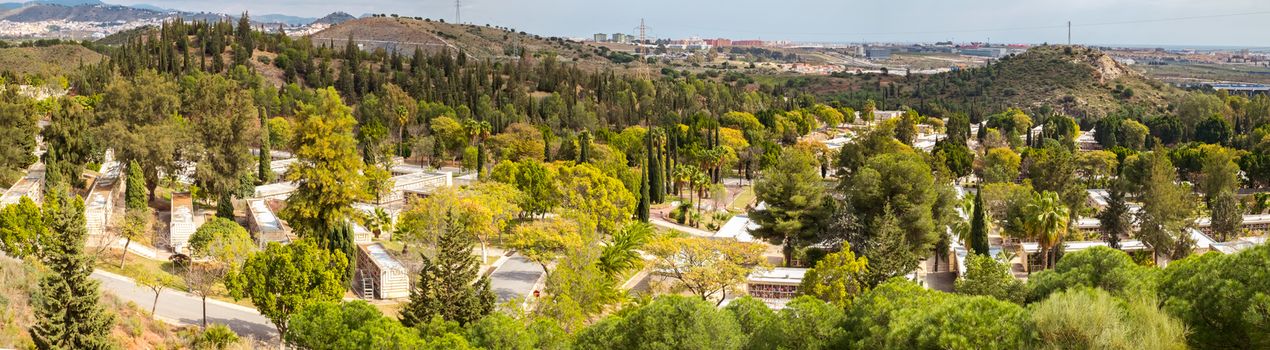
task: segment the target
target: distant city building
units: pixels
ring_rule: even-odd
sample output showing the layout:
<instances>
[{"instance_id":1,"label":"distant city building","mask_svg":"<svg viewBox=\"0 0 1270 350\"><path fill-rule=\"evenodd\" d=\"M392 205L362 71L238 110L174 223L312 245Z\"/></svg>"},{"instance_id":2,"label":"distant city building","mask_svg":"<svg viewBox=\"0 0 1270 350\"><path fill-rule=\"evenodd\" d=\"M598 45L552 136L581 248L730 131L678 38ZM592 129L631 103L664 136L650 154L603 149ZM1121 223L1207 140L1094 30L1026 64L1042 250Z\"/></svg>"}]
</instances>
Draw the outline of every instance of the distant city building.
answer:
<instances>
[{"instance_id":1,"label":"distant city building","mask_svg":"<svg viewBox=\"0 0 1270 350\"><path fill-rule=\"evenodd\" d=\"M865 49L866 53L866 57L873 60L885 60L890 59L892 50L890 48L882 47L870 47Z\"/></svg>"},{"instance_id":2,"label":"distant city building","mask_svg":"<svg viewBox=\"0 0 1270 350\"><path fill-rule=\"evenodd\" d=\"M706 39L705 42L710 45L716 47L721 47L732 46L732 40L723 38L718 38L716 39Z\"/></svg>"},{"instance_id":3,"label":"distant city building","mask_svg":"<svg viewBox=\"0 0 1270 350\"><path fill-rule=\"evenodd\" d=\"M753 47L764 46L765 42L761 40L735 40L731 42L731 46L748 47Z\"/></svg>"},{"instance_id":4,"label":"distant city building","mask_svg":"<svg viewBox=\"0 0 1270 350\"><path fill-rule=\"evenodd\" d=\"M613 33L611 36L611 42L618 43L628 43L632 40L631 36L623 33Z\"/></svg>"},{"instance_id":5,"label":"distant city building","mask_svg":"<svg viewBox=\"0 0 1270 350\"><path fill-rule=\"evenodd\" d=\"M602 33L597 33L593 35L593 41L598 42L603 42L607 41L608 36L606 34Z\"/></svg>"}]
</instances>

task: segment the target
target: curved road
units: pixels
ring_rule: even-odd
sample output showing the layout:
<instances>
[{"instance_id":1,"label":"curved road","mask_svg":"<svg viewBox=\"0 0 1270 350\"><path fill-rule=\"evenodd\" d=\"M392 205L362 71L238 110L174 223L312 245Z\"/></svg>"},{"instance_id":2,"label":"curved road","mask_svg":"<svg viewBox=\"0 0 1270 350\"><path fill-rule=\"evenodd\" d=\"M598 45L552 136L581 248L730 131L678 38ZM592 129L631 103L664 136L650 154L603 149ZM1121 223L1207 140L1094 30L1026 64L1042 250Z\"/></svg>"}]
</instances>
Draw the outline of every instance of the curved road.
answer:
<instances>
[{"instance_id":1,"label":"curved road","mask_svg":"<svg viewBox=\"0 0 1270 350\"><path fill-rule=\"evenodd\" d=\"M490 275L491 288L497 296L497 302L501 303L516 298L529 298L538 282L543 276L543 271L540 265L529 260L522 255L516 254L507 260Z\"/></svg>"},{"instance_id":2,"label":"curved road","mask_svg":"<svg viewBox=\"0 0 1270 350\"><path fill-rule=\"evenodd\" d=\"M225 324L241 336L250 336L258 340L269 342L277 339L276 327L256 310L248 307L211 299L207 300L207 319L209 324ZM166 289L161 292L156 309L156 317L166 322L181 325L202 325L202 300L188 293ZM100 270L95 270L91 276L101 282L101 289L126 301L131 301L147 312L154 301L154 294L150 289L136 285L131 278Z\"/></svg>"}]
</instances>

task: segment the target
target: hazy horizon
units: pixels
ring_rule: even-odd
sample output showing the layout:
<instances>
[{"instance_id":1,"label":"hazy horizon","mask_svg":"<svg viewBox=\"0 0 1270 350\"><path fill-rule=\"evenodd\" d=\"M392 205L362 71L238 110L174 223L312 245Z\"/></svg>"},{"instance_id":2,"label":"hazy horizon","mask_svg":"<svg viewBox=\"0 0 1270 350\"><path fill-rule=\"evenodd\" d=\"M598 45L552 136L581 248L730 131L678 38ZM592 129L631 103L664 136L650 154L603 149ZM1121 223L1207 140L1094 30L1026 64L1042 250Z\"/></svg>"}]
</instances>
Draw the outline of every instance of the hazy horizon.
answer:
<instances>
[{"instance_id":1,"label":"hazy horizon","mask_svg":"<svg viewBox=\"0 0 1270 350\"><path fill-rule=\"evenodd\" d=\"M700 2L655 0L619 3L606 1L566 0L524 1L500 0L462 0L462 22L503 26L536 34L571 37L589 37L594 33L635 33L641 17L646 20L651 38L715 37L813 42L922 42L1067 43L1067 21L1072 21L1073 44L1102 45L1270 47L1270 5L1258 0L1097 0L1033 1L985 0L966 3L938 0L901 0L885 3L857 1L788 1L773 5L770 1L743 0L726 2L710 1ZM269 1L116 0L107 2L129 5L146 4L188 11L204 11L234 14L242 12L318 17L340 10L358 16L372 12L454 20L456 3L451 0L372 0L353 3L326 0L314 1L285 0Z\"/></svg>"}]
</instances>

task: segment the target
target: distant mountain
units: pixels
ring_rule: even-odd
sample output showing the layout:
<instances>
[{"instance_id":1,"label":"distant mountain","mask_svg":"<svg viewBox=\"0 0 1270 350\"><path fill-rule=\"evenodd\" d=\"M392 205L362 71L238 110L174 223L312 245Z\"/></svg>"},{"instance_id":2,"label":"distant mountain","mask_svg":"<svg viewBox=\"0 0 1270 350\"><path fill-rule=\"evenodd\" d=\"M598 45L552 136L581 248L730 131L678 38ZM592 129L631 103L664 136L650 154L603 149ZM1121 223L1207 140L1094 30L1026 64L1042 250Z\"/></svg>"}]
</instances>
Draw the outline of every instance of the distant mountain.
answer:
<instances>
[{"instance_id":1,"label":"distant mountain","mask_svg":"<svg viewBox=\"0 0 1270 350\"><path fill-rule=\"evenodd\" d=\"M34 3L27 3L20 7L4 12L1 19L16 22L34 22L54 20L62 20L92 22L128 21L163 18L168 16L167 13L151 10L117 5L95 4L83 4L71 6L56 4ZM58 0L70 2L75 0Z\"/></svg>"},{"instance_id":2,"label":"distant mountain","mask_svg":"<svg viewBox=\"0 0 1270 350\"><path fill-rule=\"evenodd\" d=\"M269 23L279 23L291 26L299 26L311 23L319 19L309 17L305 17L277 14L269 14L261 15L249 14L250 20L254 22Z\"/></svg>"},{"instance_id":3,"label":"distant mountain","mask_svg":"<svg viewBox=\"0 0 1270 350\"><path fill-rule=\"evenodd\" d=\"M36 0L38 1L20 2L12 2L0 3L0 10L8 10L17 9L29 5L35 5L39 4L48 5L73 6L86 5L95 5L104 4L98 0Z\"/></svg>"},{"instance_id":4,"label":"distant mountain","mask_svg":"<svg viewBox=\"0 0 1270 350\"><path fill-rule=\"evenodd\" d=\"M347 13L343 12L334 12L312 22L310 23L314 24L322 24L333 25L342 23L351 20L357 19L357 18Z\"/></svg>"},{"instance_id":5,"label":"distant mountain","mask_svg":"<svg viewBox=\"0 0 1270 350\"><path fill-rule=\"evenodd\" d=\"M136 4L127 6L130 7L139 9L150 10L160 12L173 12L178 10L175 10L158 6L149 4Z\"/></svg>"}]
</instances>

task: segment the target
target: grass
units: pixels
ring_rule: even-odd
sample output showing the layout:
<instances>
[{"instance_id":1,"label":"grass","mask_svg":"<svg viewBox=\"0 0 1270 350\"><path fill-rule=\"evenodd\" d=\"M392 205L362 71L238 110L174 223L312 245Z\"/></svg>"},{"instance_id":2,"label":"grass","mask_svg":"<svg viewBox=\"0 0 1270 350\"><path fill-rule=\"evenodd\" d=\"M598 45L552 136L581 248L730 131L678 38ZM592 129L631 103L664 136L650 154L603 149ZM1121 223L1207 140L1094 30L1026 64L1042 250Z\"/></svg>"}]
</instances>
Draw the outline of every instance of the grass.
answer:
<instances>
[{"instance_id":1,"label":"grass","mask_svg":"<svg viewBox=\"0 0 1270 350\"><path fill-rule=\"evenodd\" d=\"M135 279L138 277L138 271L159 271L172 277L174 282L168 285L169 290L187 292L185 280L181 274L177 273L171 262L152 260L132 254L128 254L124 269L119 269L119 252L122 250L112 249L99 256L96 260L96 267L109 272ZM247 299L235 300L229 296L227 290L223 284L218 283L212 290L216 291L208 298L238 305L254 308L255 306Z\"/></svg>"},{"instance_id":2,"label":"grass","mask_svg":"<svg viewBox=\"0 0 1270 350\"><path fill-rule=\"evenodd\" d=\"M746 206L755 202L756 196L752 186L745 186L735 197L731 203L727 206L727 210L734 212L745 212Z\"/></svg>"}]
</instances>

